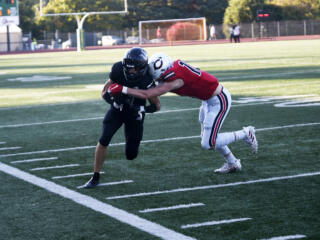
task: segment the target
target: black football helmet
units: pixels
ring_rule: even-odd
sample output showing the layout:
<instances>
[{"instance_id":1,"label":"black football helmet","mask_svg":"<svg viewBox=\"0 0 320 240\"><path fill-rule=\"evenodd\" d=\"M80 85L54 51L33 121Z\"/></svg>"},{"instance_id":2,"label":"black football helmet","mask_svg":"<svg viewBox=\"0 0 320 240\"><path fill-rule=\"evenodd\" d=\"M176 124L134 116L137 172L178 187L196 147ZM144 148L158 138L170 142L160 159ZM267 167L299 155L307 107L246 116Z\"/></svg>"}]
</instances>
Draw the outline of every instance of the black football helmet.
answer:
<instances>
[{"instance_id":1,"label":"black football helmet","mask_svg":"<svg viewBox=\"0 0 320 240\"><path fill-rule=\"evenodd\" d=\"M144 49L139 47L135 47L128 50L124 57L122 62L124 74L127 81L139 81L141 77L142 77L147 73L148 67L148 57L147 53ZM134 73L130 73L130 69L132 69L133 68L137 71Z\"/></svg>"}]
</instances>

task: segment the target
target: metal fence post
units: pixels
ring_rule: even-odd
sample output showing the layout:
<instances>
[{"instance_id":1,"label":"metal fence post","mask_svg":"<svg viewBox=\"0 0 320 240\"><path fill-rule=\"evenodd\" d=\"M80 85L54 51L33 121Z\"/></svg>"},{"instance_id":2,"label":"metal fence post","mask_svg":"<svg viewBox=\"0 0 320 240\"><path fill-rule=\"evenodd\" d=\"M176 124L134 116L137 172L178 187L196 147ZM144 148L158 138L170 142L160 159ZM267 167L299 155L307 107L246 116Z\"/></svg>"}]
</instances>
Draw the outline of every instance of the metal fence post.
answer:
<instances>
[{"instance_id":1,"label":"metal fence post","mask_svg":"<svg viewBox=\"0 0 320 240\"><path fill-rule=\"evenodd\" d=\"M251 23L251 35L253 39L255 37L254 32L254 23Z\"/></svg>"},{"instance_id":2,"label":"metal fence post","mask_svg":"<svg viewBox=\"0 0 320 240\"><path fill-rule=\"evenodd\" d=\"M10 44L10 32L9 23L7 26L7 51L10 52L11 51Z\"/></svg>"}]
</instances>

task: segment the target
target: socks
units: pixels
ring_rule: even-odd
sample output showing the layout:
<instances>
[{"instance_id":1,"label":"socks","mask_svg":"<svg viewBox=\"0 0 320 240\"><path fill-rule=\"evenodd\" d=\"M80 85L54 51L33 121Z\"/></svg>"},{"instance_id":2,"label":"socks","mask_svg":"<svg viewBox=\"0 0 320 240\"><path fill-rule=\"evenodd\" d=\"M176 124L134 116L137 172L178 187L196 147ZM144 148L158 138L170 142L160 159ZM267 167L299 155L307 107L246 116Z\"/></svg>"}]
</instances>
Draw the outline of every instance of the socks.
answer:
<instances>
[{"instance_id":1,"label":"socks","mask_svg":"<svg viewBox=\"0 0 320 240\"><path fill-rule=\"evenodd\" d=\"M227 163L231 164L235 164L234 163L239 160L233 155L231 151L228 147L229 144L239 140L243 140L246 136L244 130L239 130L239 131L223 133L219 133L216 140L215 150L217 151L226 159Z\"/></svg>"},{"instance_id":2,"label":"socks","mask_svg":"<svg viewBox=\"0 0 320 240\"><path fill-rule=\"evenodd\" d=\"M225 133L219 133L216 140L215 147L216 149L221 148L226 145L228 145L233 142L235 141L235 134L232 132L229 132Z\"/></svg>"},{"instance_id":3,"label":"socks","mask_svg":"<svg viewBox=\"0 0 320 240\"><path fill-rule=\"evenodd\" d=\"M215 143L216 148L220 148L224 146L234 142L240 140L244 139L246 136L245 132L242 130L237 131L233 132L219 133L216 140L216 145Z\"/></svg>"},{"instance_id":4,"label":"socks","mask_svg":"<svg viewBox=\"0 0 320 240\"><path fill-rule=\"evenodd\" d=\"M232 164L234 164L238 159L233 155L231 151L228 147L229 146L224 145L226 146L224 146L220 148L216 149L219 153L221 153L224 158L226 159L227 163Z\"/></svg>"},{"instance_id":5,"label":"socks","mask_svg":"<svg viewBox=\"0 0 320 240\"><path fill-rule=\"evenodd\" d=\"M235 138L236 140L234 141L243 140L246 136L245 132L243 131L245 130L238 130L240 131L236 131L234 132Z\"/></svg>"},{"instance_id":6,"label":"socks","mask_svg":"<svg viewBox=\"0 0 320 240\"><path fill-rule=\"evenodd\" d=\"M100 173L98 172L94 172L93 177L94 182L95 181L99 181Z\"/></svg>"}]
</instances>

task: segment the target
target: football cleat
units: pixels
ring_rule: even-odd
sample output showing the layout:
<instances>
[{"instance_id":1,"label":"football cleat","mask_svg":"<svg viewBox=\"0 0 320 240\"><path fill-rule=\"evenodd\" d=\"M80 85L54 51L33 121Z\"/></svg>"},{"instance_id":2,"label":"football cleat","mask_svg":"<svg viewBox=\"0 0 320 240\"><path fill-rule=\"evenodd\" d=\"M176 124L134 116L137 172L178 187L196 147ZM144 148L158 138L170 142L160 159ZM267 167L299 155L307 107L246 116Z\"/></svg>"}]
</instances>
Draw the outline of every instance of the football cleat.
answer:
<instances>
[{"instance_id":1,"label":"football cleat","mask_svg":"<svg viewBox=\"0 0 320 240\"><path fill-rule=\"evenodd\" d=\"M245 136L244 141L249 145L250 145L251 148L253 153L257 153L258 149L258 143L255 133L255 128L251 126L247 126L249 127L244 127L243 129L246 135L246 138Z\"/></svg>"},{"instance_id":2,"label":"football cleat","mask_svg":"<svg viewBox=\"0 0 320 240\"><path fill-rule=\"evenodd\" d=\"M99 182L99 180L94 180L92 177L84 186L83 184L83 188L93 188L97 186L98 186Z\"/></svg>"},{"instance_id":3,"label":"football cleat","mask_svg":"<svg viewBox=\"0 0 320 240\"><path fill-rule=\"evenodd\" d=\"M240 159L236 159L238 160L236 162L232 164L228 163L225 163L222 167L215 170L215 173L231 173L241 171L242 168L241 164Z\"/></svg>"}]
</instances>

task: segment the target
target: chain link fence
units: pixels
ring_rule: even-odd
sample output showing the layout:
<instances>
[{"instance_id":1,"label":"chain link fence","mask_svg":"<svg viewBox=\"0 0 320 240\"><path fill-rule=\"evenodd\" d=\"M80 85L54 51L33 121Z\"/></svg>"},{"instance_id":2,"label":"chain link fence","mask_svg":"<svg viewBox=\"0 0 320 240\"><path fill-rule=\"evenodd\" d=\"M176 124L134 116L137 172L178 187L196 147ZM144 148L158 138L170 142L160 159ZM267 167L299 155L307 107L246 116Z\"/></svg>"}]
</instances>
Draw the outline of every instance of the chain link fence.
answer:
<instances>
[{"instance_id":1,"label":"chain link fence","mask_svg":"<svg viewBox=\"0 0 320 240\"><path fill-rule=\"evenodd\" d=\"M29 51L50 50L76 48L76 33L62 33L58 31L51 33L44 33L41 39L33 39L31 34L12 33L8 34L8 32L0 32L0 52L14 52ZM288 21L243 23L239 24L241 31L241 38L250 38L254 39L279 37L288 36L297 36L320 35L320 21L314 20L305 20L301 21ZM102 32L85 32L85 47L108 46L122 44L139 44L139 35L138 28L131 28L133 29L117 30L110 30ZM228 39L230 35L229 26L219 25L215 25L216 33L216 39ZM144 43L152 44L151 39L144 39ZM155 42L157 45L159 42ZM108 36L107 38L103 36Z\"/></svg>"},{"instance_id":2,"label":"chain link fence","mask_svg":"<svg viewBox=\"0 0 320 240\"><path fill-rule=\"evenodd\" d=\"M241 36L245 38L259 38L270 37L292 36L311 35L320 35L320 21L310 20L306 20L304 21L292 21L270 22L264 22L245 24L240 24L241 28Z\"/></svg>"}]
</instances>

